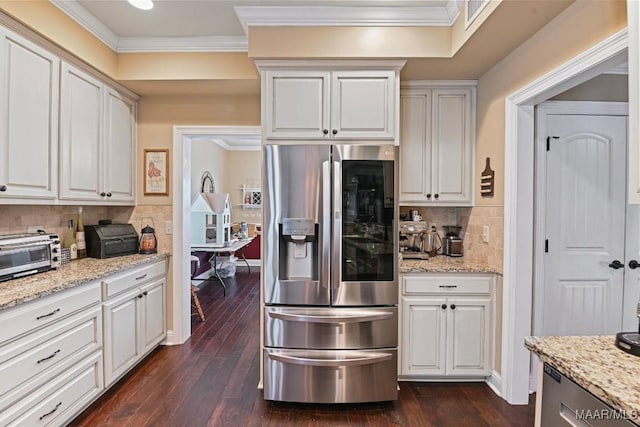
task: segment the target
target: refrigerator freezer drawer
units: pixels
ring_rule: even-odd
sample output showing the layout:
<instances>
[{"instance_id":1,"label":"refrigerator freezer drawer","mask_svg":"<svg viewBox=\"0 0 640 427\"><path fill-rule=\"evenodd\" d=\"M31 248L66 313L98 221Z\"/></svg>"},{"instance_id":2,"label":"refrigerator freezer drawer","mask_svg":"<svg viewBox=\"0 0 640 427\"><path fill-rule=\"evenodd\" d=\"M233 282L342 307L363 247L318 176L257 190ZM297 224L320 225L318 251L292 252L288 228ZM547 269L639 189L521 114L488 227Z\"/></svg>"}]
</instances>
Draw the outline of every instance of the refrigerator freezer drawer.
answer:
<instances>
[{"instance_id":1,"label":"refrigerator freezer drawer","mask_svg":"<svg viewBox=\"0 0 640 427\"><path fill-rule=\"evenodd\" d=\"M306 349L356 349L397 347L398 337L398 330L397 307L324 308L280 307L266 307L264 313L265 347L272 347Z\"/></svg>"},{"instance_id":2,"label":"refrigerator freezer drawer","mask_svg":"<svg viewBox=\"0 0 640 427\"><path fill-rule=\"evenodd\" d=\"M308 350L264 349L264 398L267 400L316 403L347 403L397 400L397 349L357 350L334 350L330 351Z\"/></svg>"}]
</instances>

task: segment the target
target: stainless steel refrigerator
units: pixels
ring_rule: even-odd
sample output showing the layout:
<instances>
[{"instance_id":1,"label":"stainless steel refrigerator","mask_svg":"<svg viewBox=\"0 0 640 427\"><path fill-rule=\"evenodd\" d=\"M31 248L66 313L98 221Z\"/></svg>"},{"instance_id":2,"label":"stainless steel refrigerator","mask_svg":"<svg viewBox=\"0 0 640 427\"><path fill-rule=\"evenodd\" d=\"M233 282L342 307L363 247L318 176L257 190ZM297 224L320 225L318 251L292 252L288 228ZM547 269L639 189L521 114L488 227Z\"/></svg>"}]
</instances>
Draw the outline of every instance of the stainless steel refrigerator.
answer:
<instances>
[{"instance_id":1,"label":"stainless steel refrigerator","mask_svg":"<svg viewBox=\"0 0 640 427\"><path fill-rule=\"evenodd\" d=\"M323 403L367 402L397 399L398 286L397 169L397 146L331 145L264 145L263 215L264 373L264 398L268 400Z\"/></svg>"}]
</instances>

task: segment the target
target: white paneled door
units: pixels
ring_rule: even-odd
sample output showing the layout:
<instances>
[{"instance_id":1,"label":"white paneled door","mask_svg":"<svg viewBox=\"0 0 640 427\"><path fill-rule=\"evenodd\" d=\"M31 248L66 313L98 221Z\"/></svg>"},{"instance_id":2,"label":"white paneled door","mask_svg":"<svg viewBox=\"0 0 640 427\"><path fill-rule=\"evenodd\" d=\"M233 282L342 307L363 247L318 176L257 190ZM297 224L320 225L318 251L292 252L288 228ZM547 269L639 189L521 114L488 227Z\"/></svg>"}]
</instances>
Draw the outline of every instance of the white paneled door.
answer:
<instances>
[{"instance_id":1,"label":"white paneled door","mask_svg":"<svg viewBox=\"0 0 640 427\"><path fill-rule=\"evenodd\" d=\"M628 228L637 227L637 215L626 215L626 164L627 120L625 116L568 115L550 114L541 116L546 122L547 149L544 153L544 204L546 212L544 219L545 250L543 255L544 277L536 291L542 292L540 309L536 311L541 314L539 335L584 335L613 334L622 330L623 304L625 297L625 272L630 270L625 258L625 240Z\"/></svg>"}]
</instances>

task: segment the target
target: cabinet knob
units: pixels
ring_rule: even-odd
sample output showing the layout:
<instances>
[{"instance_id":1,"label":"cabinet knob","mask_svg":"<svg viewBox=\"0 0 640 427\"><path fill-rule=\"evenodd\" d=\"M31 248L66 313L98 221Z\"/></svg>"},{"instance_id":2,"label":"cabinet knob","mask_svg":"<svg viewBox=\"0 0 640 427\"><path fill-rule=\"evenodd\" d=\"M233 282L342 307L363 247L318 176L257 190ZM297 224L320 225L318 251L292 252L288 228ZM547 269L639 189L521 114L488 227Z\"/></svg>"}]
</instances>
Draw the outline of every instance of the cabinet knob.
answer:
<instances>
[{"instance_id":1,"label":"cabinet knob","mask_svg":"<svg viewBox=\"0 0 640 427\"><path fill-rule=\"evenodd\" d=\"M137 296L139 299L143 298L143 296L144 295L140 294Z\"/></svg>"},{"instance_id":2,"label":"cabinet knob","mask_svg":"<svg viewBox=\"0 0 640 427\"><path fill-rule=\"evenodd\" d=\"M441 307L442 309L446 309L447 307L447 305L446 304L442 304Z\"/></svg>"},{"instance_id":3,"label":"cabinet knob","mask_svg":"<svg viewBox=\"0 0 640 427\"><path fill-rule=\"evenodd\" d=\"M100 196L105 197L106 195L106 193L105 192L101 192L100 195Z\"/></svg>"},{"instance_id":4,"label":"cabinet knob","mask_svg":"<svg viewBox=\"0 0 640 427\"><path fill-rule=\"evenodd\" d=\"M450 309L454 310L456 307L456 305L455 304L451 304L450 307Z\"/></svg>"},{"instance_id":5,"label":"cabinet knob","mask_svg":"<svg viewBox=\"0 0 640 427\"><path fill-rule=\"evenodd\" d=\"M631 269L635 269L639 267L640 265L636 260L630 260L628 264Z\"/></svg>"},{"instance_id":6,"label":"cabinet knob","mask_svg":"<svg viewBox=\"0 0 640 427\"><path fill-rule=\"evenodd\" d=\"M324 135L328 135L329 132L328 129L323 129L322 132Z\"/></svg>"},{"instance_id":7,"label":"cabinet knob","mask_svg":"<svg viewBox=\"0 0 640 427\"><path fill-rule=\"evenodd\" d=\"M333 135L335 135L339 132L338 131L337 129L333 129L332 132Z\"/></svg>"},{"instance_id":8,"label":"cabinet knob","mask_svg":"<svg viewBox=\"0 0 640 427\"><path fill-rule=\"evenodd\" d=\"M143 293L144 296L147 296L148 294L147 290L146 292L145 290Z\"/></svg>"},{"instance_id":9,"label":"cabinet knob","mask_svg":"<svg viewBox=\"0 0 640 427\"><path fill-rule=\"evenodd\" d=\"M0 185L0 192L4 192L7 191L7 186L5 185Z\"/></svg>"},{"instance_id":10,"label":"cabinet knob","mask_svg":"<svg viewBox=\"0 0 640 427\"><path fill-rule=\"evenodd\" d=\"M112 192L111 194L110 192L106 194L107 197L111 197L112 196Z\"/></svg>"},{"instance_id":11,"label":"cabinet knob","mask_svg":"<svg viewBox=\"0 0 640 427\"><path fill-rule=\"evenodd\" d=\"M432 196L431 193L427 193L426 196L428 199L431 199Z\"/></svg>"},{"instance_id":12,"label":"cabinet knob","mask_svg":"<svg viewBox=\"0 0 640 427\"><path fill-rule=\"evenodd\" d=\"M438 199L439 198L439 194L437 192L434 196L435 199Z\"/></svg>"}]
</instances>

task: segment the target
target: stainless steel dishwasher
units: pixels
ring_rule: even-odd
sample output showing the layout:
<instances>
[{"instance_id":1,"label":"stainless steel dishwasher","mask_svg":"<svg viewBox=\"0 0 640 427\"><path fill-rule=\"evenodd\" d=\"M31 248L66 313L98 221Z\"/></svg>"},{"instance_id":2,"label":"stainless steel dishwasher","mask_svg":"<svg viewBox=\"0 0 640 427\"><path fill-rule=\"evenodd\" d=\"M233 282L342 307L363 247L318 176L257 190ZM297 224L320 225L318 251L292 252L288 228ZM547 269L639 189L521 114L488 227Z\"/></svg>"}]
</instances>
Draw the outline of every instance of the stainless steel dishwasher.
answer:
<instances>
[{"instance_id":1,"label":"stainless steel dishwasher","mask_svg":"<svg viewBox=\"0 0 640 427\"><path fill-rule=\"evenodd\" d=\"M544 369L540 427L563 427L567 426L584 427L621 427L636 426L628 419L640 415L615 410L546 363Z\"/></svg>"}]
</instances>

